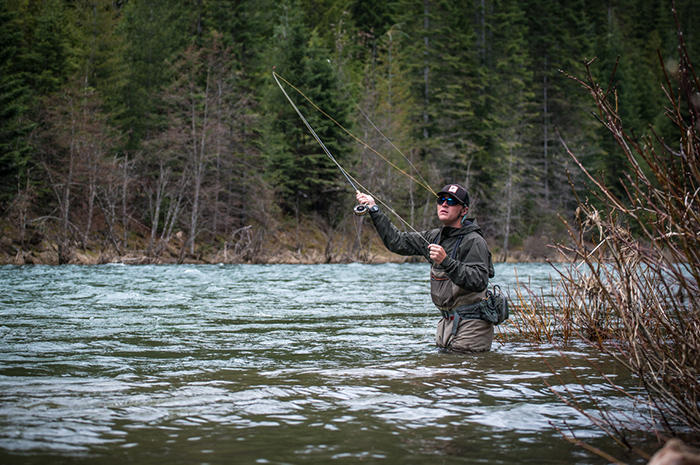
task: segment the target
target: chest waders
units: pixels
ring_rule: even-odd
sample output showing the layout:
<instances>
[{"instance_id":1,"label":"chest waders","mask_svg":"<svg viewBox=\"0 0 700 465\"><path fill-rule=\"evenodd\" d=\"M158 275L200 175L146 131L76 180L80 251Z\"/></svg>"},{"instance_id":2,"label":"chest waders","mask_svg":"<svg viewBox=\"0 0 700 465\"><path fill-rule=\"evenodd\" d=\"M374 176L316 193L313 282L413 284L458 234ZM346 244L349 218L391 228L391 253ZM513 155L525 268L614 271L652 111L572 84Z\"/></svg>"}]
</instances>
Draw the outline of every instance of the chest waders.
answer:
<instances>
[{"instance_id":1,"label":"chest waders","mask_svg":"<svg viewBox=\"0 0 700 465\"><path fill-rule=\"evenodd\" d=\"M448 319L452 319L453 323L451 335L446 339L444 339L444 332L442 338L446 341L444 349L448 349L458 330L459 323L462 318L479 319L481 314L477 311L473 317L459 314L456 309L454 310L440 310L443 318ZM455 260L461 243L465 235L459 235L451 253L449 257ZM440 245L442 231L441 230L436 238L434 243Z\"/></svg>"}]
</instances>

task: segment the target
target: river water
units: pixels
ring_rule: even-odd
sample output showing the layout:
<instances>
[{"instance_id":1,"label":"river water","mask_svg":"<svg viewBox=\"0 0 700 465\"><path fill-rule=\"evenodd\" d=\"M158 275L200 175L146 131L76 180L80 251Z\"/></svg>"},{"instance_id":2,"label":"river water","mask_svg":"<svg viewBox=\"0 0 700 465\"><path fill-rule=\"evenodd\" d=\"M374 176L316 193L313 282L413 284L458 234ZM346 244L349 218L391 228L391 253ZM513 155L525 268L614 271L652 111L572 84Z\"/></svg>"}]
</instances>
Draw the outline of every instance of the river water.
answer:
<instances>
[{"instance_id":1,"label":"river water","mask_svg":"<svg viewBox=\"0 0 700 465\"><path fill-rule=\"evenodd\" d=\"M632 462L582 415L560 401L549 389L582 391L555 350L512 340L494 343L492 352L468 356L436 352L433 332L439 315L428 299L428 266L424 264L349 265L93 266L52 266L0 267L0 463L206 464L211 463L272 464L344 463L429 464L601 464L607 461L562 439L559 429ZM567 350L579 378L607 411L624 411L629 408L589 365L587 358L598 363L624 388L635 383L601 355L580 346ZM516 278L549 288L549 264L498 265L494 282L512 290ZM558 380L549 365L562 376Z\"/></svg>"}]
</instances>

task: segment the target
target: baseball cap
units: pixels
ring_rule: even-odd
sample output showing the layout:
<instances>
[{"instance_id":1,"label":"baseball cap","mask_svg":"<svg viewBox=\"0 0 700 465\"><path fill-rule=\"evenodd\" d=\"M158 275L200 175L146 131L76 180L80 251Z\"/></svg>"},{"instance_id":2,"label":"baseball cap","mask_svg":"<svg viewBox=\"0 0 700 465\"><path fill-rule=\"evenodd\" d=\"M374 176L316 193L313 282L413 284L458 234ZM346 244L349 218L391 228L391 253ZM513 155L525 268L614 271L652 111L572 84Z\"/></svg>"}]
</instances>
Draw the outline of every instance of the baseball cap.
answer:
<instances>
[{"instance_id":1,"label":"baseball cap","mask_svg":"<svg viewBox=\"0 0 700 465\"><path fill-rule=\"evenodd\" d=\"M468 193L466 189L460 185L456 184L449 184L444 186L441 191L437 193L438 198L439 197L444 195L445 196L449 195L455 198L467 206L469 206L469 197Z\"/></svg>"}]
</instances>

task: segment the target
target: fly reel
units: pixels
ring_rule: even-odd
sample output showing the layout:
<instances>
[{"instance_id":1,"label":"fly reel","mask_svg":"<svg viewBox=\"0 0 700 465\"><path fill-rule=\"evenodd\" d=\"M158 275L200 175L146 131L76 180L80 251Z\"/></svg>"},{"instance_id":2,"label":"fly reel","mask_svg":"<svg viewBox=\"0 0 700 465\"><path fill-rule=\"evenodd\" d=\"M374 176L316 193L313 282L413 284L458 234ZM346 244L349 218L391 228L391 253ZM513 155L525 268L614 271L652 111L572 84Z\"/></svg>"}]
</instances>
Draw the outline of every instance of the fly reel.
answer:
<instances>
[{"instance_id":1,"label":"fly reel","mask_svg":"<svg viewBox=\"0 0 700 465\"><path fill-rule=\"evenodd\" d=\"M354 214L358 216L362 216L369 212L369 208L367 205L363 204L357 204L353 209Z\"/></svg>"}]
</instances>

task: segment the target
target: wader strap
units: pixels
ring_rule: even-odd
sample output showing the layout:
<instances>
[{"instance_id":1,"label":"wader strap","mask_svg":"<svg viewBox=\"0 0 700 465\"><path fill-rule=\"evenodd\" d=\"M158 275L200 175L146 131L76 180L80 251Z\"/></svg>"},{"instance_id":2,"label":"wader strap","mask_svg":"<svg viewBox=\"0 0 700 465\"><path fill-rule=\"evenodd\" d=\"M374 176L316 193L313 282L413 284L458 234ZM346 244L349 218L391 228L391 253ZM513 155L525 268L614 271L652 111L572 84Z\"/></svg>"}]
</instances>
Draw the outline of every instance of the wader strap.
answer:
<instances>
[{"instance_id":1,"label":"wader strap","mask_svg":"<svg viewBox=\"0 0 700 465\"><path fill-rule=\"evenodd\" d=\"M481 319L481 311L480 309L481 301L472 304L464 305L452 310L441 310L441 314L443 318L448 319L456 318L463 319Z\"/></svg>"},{"instance_id":2,"label":"wader strap","mask_svg":"<svg viewBox=\"0 0 700 465\"><path fill-rule=\"evenodd\" d=\"M461 306L453 310L441 310L442 317L447 320L452 320L453 324L451 334L446 340L445 344L445 348L448 348L452 339L456 336L461 320L472 319L483 319L479 308L481 301L473 304Z\"/></svg>"},{"instance_id":3,"label":"wader strap","mask_svg":"<svg viewBox=\"0 0 700 465\"><path fill-rule=\"evenodd\" d=\"M462 240L464 237L464 235L459 235L456 243L453 249L451 256L452 259L455 259L460 245Z\"/></svg>"},{"instance_id":4,"label":"wader strap","mask_svg":"<svg viewBox=\"0 0 700 465\"><path fill-rule=\"evenodd\" d=\"M452 337L456 337L460 320L461 320L461 317L458 312L454 312L453 324L452 329Z\"/></svg>"},{"instance_id":5,"label":"wader strap","mask_svg":"<svg viewBox=\"0 0 700 465\"><path fill-rule=\"evenodd\" d=\"M452 336L456 335L458 327L459 322L463 317L455 310L441 310L442 315L446 320L450 320L454 321L452 329Z\"/></svg>"}]
</instances>

